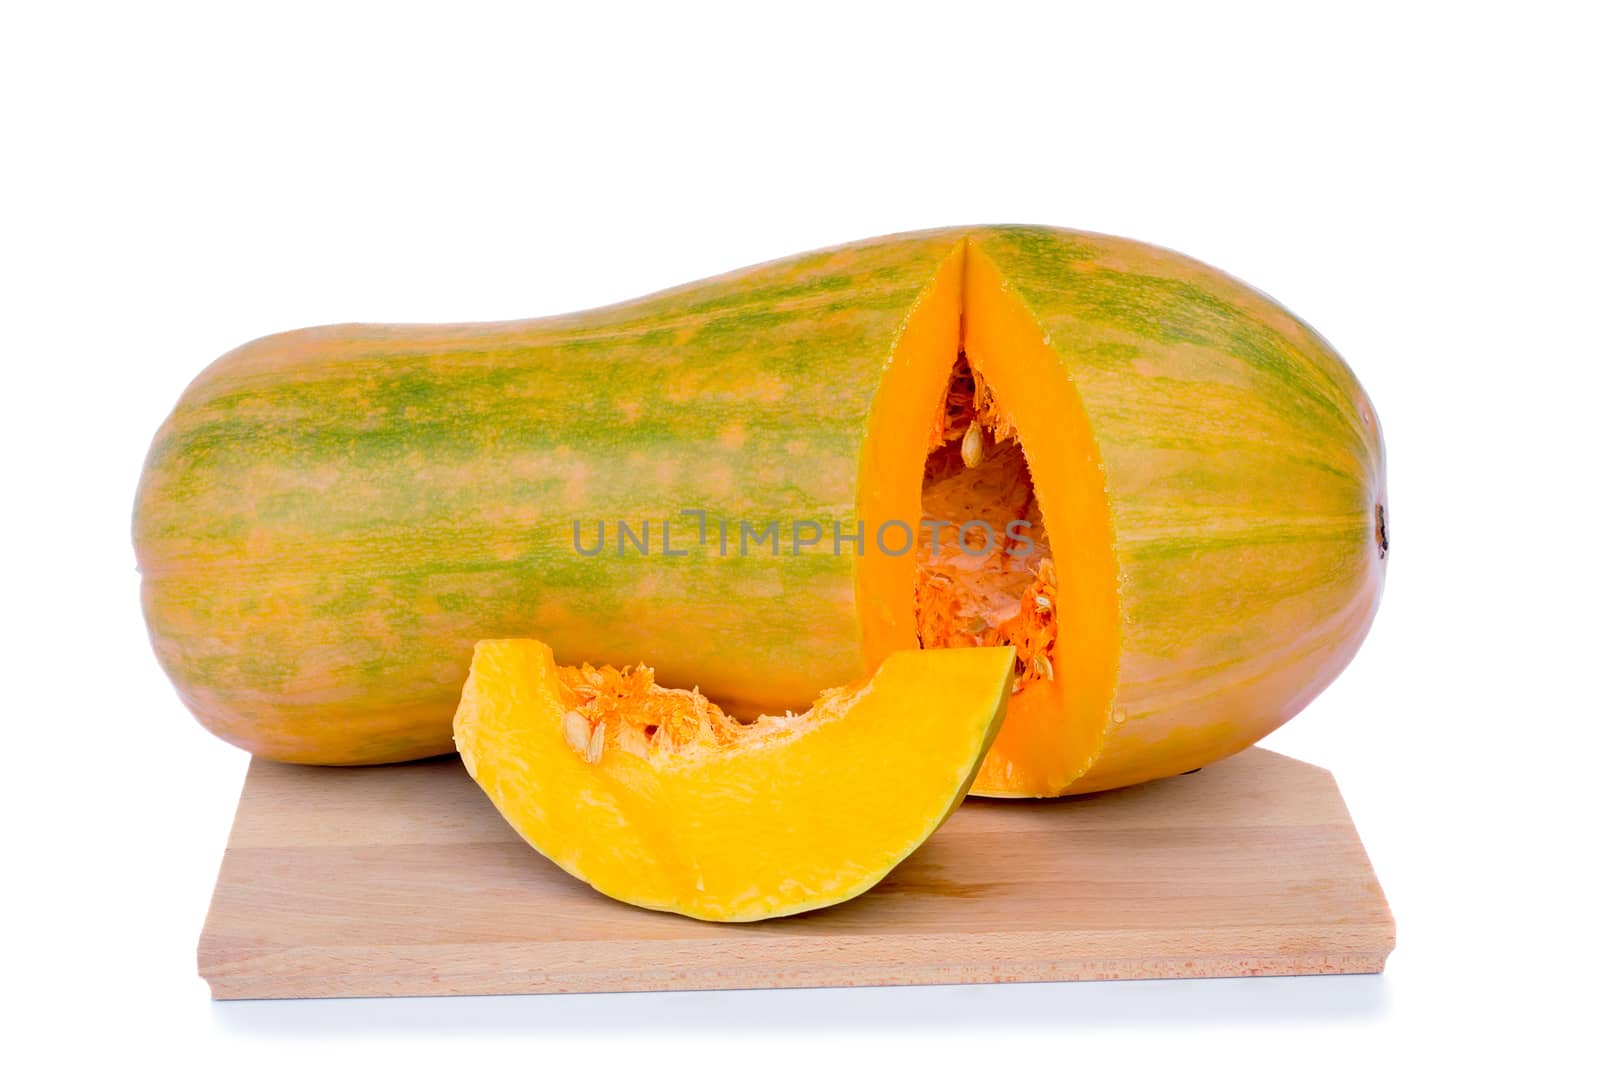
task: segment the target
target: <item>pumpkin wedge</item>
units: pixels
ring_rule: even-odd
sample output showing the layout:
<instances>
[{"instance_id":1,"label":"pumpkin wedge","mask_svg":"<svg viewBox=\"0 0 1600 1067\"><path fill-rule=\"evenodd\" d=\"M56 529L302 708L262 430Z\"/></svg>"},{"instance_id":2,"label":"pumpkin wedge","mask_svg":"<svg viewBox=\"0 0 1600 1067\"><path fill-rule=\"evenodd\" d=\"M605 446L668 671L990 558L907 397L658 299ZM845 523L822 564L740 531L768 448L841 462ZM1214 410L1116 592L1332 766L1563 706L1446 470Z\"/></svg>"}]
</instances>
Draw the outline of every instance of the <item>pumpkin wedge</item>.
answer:
<instances>
[{"instance_id":1,"label":"pumpkin wedge","mask_svg":"<svg viewBox=\"0 0 1600 1067\"><path fill-rule=\"evenodd\" d=\"M135 541L152 644L186 704L212 731L262 756L309 763L374 763L448 752L451 720L475 639L542 634L562 662L650 662L665 686L697 685L739 716L800 705L820 689L865 677L895 649L1004 645L1018 650L1011 712L973 790L991 796L1047 796L1120 786L1195 768L1251 745L1299 710L1350 661L1376 613L1388 548L1383 443L1373 408L1350 370L1316 332L1260 293L1203 263L1131 240L1020 225L927 231L807 253L608 308L542 320L457 326L339 326L267 337L226 355L192 383L154 440L135 505Z\"/></svg>"},{"instance_id":2,"label":"pumpkin wedge","mask_svg":"<svg viewBox=\"0 0 1600 1067\"><path fill-rule=\"evenodd\" d=\"M835 904L868 890L928 837L961 802L1001 722L1014 677L1012 651L998 648L894 653L867 682L825 691L803 715L761 716L747 725L727 715L698 692L659 687L648 668L558 667L549 647L533 639L480 641L454 722L455 741L466 768L512 826L538 851L576 877L620 901L708 920L749 922Z\"/></svg>"}]
</instances>

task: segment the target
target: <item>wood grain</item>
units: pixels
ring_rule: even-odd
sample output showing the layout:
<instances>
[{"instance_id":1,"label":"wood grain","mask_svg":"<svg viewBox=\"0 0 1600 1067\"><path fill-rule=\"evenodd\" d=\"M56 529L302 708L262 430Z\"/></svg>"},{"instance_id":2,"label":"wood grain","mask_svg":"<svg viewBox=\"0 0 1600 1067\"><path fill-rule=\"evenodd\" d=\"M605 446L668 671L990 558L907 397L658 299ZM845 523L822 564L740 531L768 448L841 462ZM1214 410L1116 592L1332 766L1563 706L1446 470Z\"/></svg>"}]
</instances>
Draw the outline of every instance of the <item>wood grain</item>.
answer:
<instances>
[{"instance_id":1,"label":"wood grain","mask_svg":"<svg viewBox=\"0 0 1600 1067\"><path fill-rule=\"evenodd\" d=\"M917 852L868 895L823 911L750 925L719 925L622 906L563 873L517 839L453 758L371 768L312 768L252 761L199 948L199 970L218 999L778 987L1378 972L1394 944L1394 920L1329 772L1254 748L1197 773L1105 794L1036 802L970 800Z\"/></svg>"}]
</instances>

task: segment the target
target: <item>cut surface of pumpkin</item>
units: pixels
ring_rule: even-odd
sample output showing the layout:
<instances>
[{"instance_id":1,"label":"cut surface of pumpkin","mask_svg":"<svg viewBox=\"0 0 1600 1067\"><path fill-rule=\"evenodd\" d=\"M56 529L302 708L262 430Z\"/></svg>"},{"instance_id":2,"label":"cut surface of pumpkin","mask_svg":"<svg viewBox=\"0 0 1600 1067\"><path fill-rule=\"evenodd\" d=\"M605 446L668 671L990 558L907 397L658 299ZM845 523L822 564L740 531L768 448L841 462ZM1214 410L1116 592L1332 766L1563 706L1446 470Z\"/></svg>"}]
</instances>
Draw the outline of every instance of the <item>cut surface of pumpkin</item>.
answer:
<instances>
[{"instance_id":1,"label":"cut surface of pumpkin","mask_svg":"<svg viewBox=\"0 0 1600 1067\"><path fill-rule=\"evenodd\" d=\"M868 446L882 460L866 469L861 491L864 501L892 500L892 514L917 516L916 552L900 556L867 553L858 572L862 602L903 605L884 647L1013 647L1016 653L1013 692L1005 728L975 782L974 793L998 796L1051 796L1067 791L1099 756L1113 715L1119 621L1114 541L1099 451L1072 379L1039 322L973 237L943 269L959 273L960 303L954 311L938 298L943 274L916 310L890 370ZM921 320L958 317L954 331Z\"/></svg>"},{"instance_id":2,"label":"cut surface of pumpkin","mask_svg":"<svg viewBox=\"0 0 1600 1067\"><path fill-rule=\"evenodd\" d=\"M636 905L718 921L750 921L795 913L849 900L878 882L936 829L963 798L1003 718L1015 675L1009 647L896 652L865 682L825 691L805 713L761 716L746 724L729 716L697 691L659 687L649 668L558 667L548 646L531 638L479 641L454 724L455 743L470 774L519 834L548 859L605 894Z\"/></svg>"}]
</instances>

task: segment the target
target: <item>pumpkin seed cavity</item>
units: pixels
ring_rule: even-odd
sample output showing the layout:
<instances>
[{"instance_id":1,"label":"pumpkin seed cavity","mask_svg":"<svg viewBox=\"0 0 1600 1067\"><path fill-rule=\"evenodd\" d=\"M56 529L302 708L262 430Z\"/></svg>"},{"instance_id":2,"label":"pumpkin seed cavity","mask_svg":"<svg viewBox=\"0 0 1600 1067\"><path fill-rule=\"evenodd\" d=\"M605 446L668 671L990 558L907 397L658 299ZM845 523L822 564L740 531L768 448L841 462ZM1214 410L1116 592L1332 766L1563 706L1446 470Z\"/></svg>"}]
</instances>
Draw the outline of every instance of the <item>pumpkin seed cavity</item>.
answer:
<instances>
[{"instance_id":1,"label":"pumpkin seed cavity","mask_svg":"<svg viewBox=\"0 0 1600 1067\"><path fill-rule=\"evenodd\" d=\"M922 647L1014 646L1018 654L1014 694L1042 680L1054 681L1053 657L1057 635L1057 574L1025 454L1014 424L963 352L958 356L929 440L922 490L923 521L919 535L915 617ZM985 527L994 534L988 550L984 552Z\"/></svg>"},{"instance_id":2,"label":"pumpkin seed cavity","mask_svg":"<svg viewBox=\"0 0 1600 1067\"><path fill-rule=\"evenodd\" d=\"M867 682L824 691L807 713L760 714L750 722L739 721L707 698L697 689L685 690L658 686L653 669L645 666L614 668L585 665L556 668L559 690L566 709L562 718L562 734L568 746L588 763L599 763L614 748L656 762L793 738L826 720L840 716L859 698Z\"/></svg>"}]
</instances>

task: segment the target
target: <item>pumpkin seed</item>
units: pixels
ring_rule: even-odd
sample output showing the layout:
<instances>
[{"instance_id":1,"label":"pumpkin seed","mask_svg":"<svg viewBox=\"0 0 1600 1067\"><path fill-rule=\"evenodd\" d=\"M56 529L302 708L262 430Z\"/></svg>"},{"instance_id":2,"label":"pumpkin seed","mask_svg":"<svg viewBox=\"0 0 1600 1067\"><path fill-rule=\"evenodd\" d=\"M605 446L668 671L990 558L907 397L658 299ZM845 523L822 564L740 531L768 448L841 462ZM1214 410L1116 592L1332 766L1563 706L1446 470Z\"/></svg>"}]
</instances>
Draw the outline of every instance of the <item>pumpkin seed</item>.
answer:
<instances>
[{"instance_id":1,"label":"pumpkin seed","mask_svg":"<svg viewBox=\"0 0 1600 1067\"><path fill-rule=\"evenodd\" d=\"M591 738L591 728L587 719L576 711L568 711L564 715L562 721L563 736L569 746L581 755L586 755Z\"/></svg>"},{"instance_id":2,"label":"pumpkin seed","mask_svg":"<svg viewBox=\"0 0 1600 1067\"><path fill-rule=\"evenodd\" d=\"M981 463L983 456L983 438L981 429L975 419L969 425L962 439L961 448L961 457L966 467L970 469L975 468Z\"/></svg>"}]
</instances>

